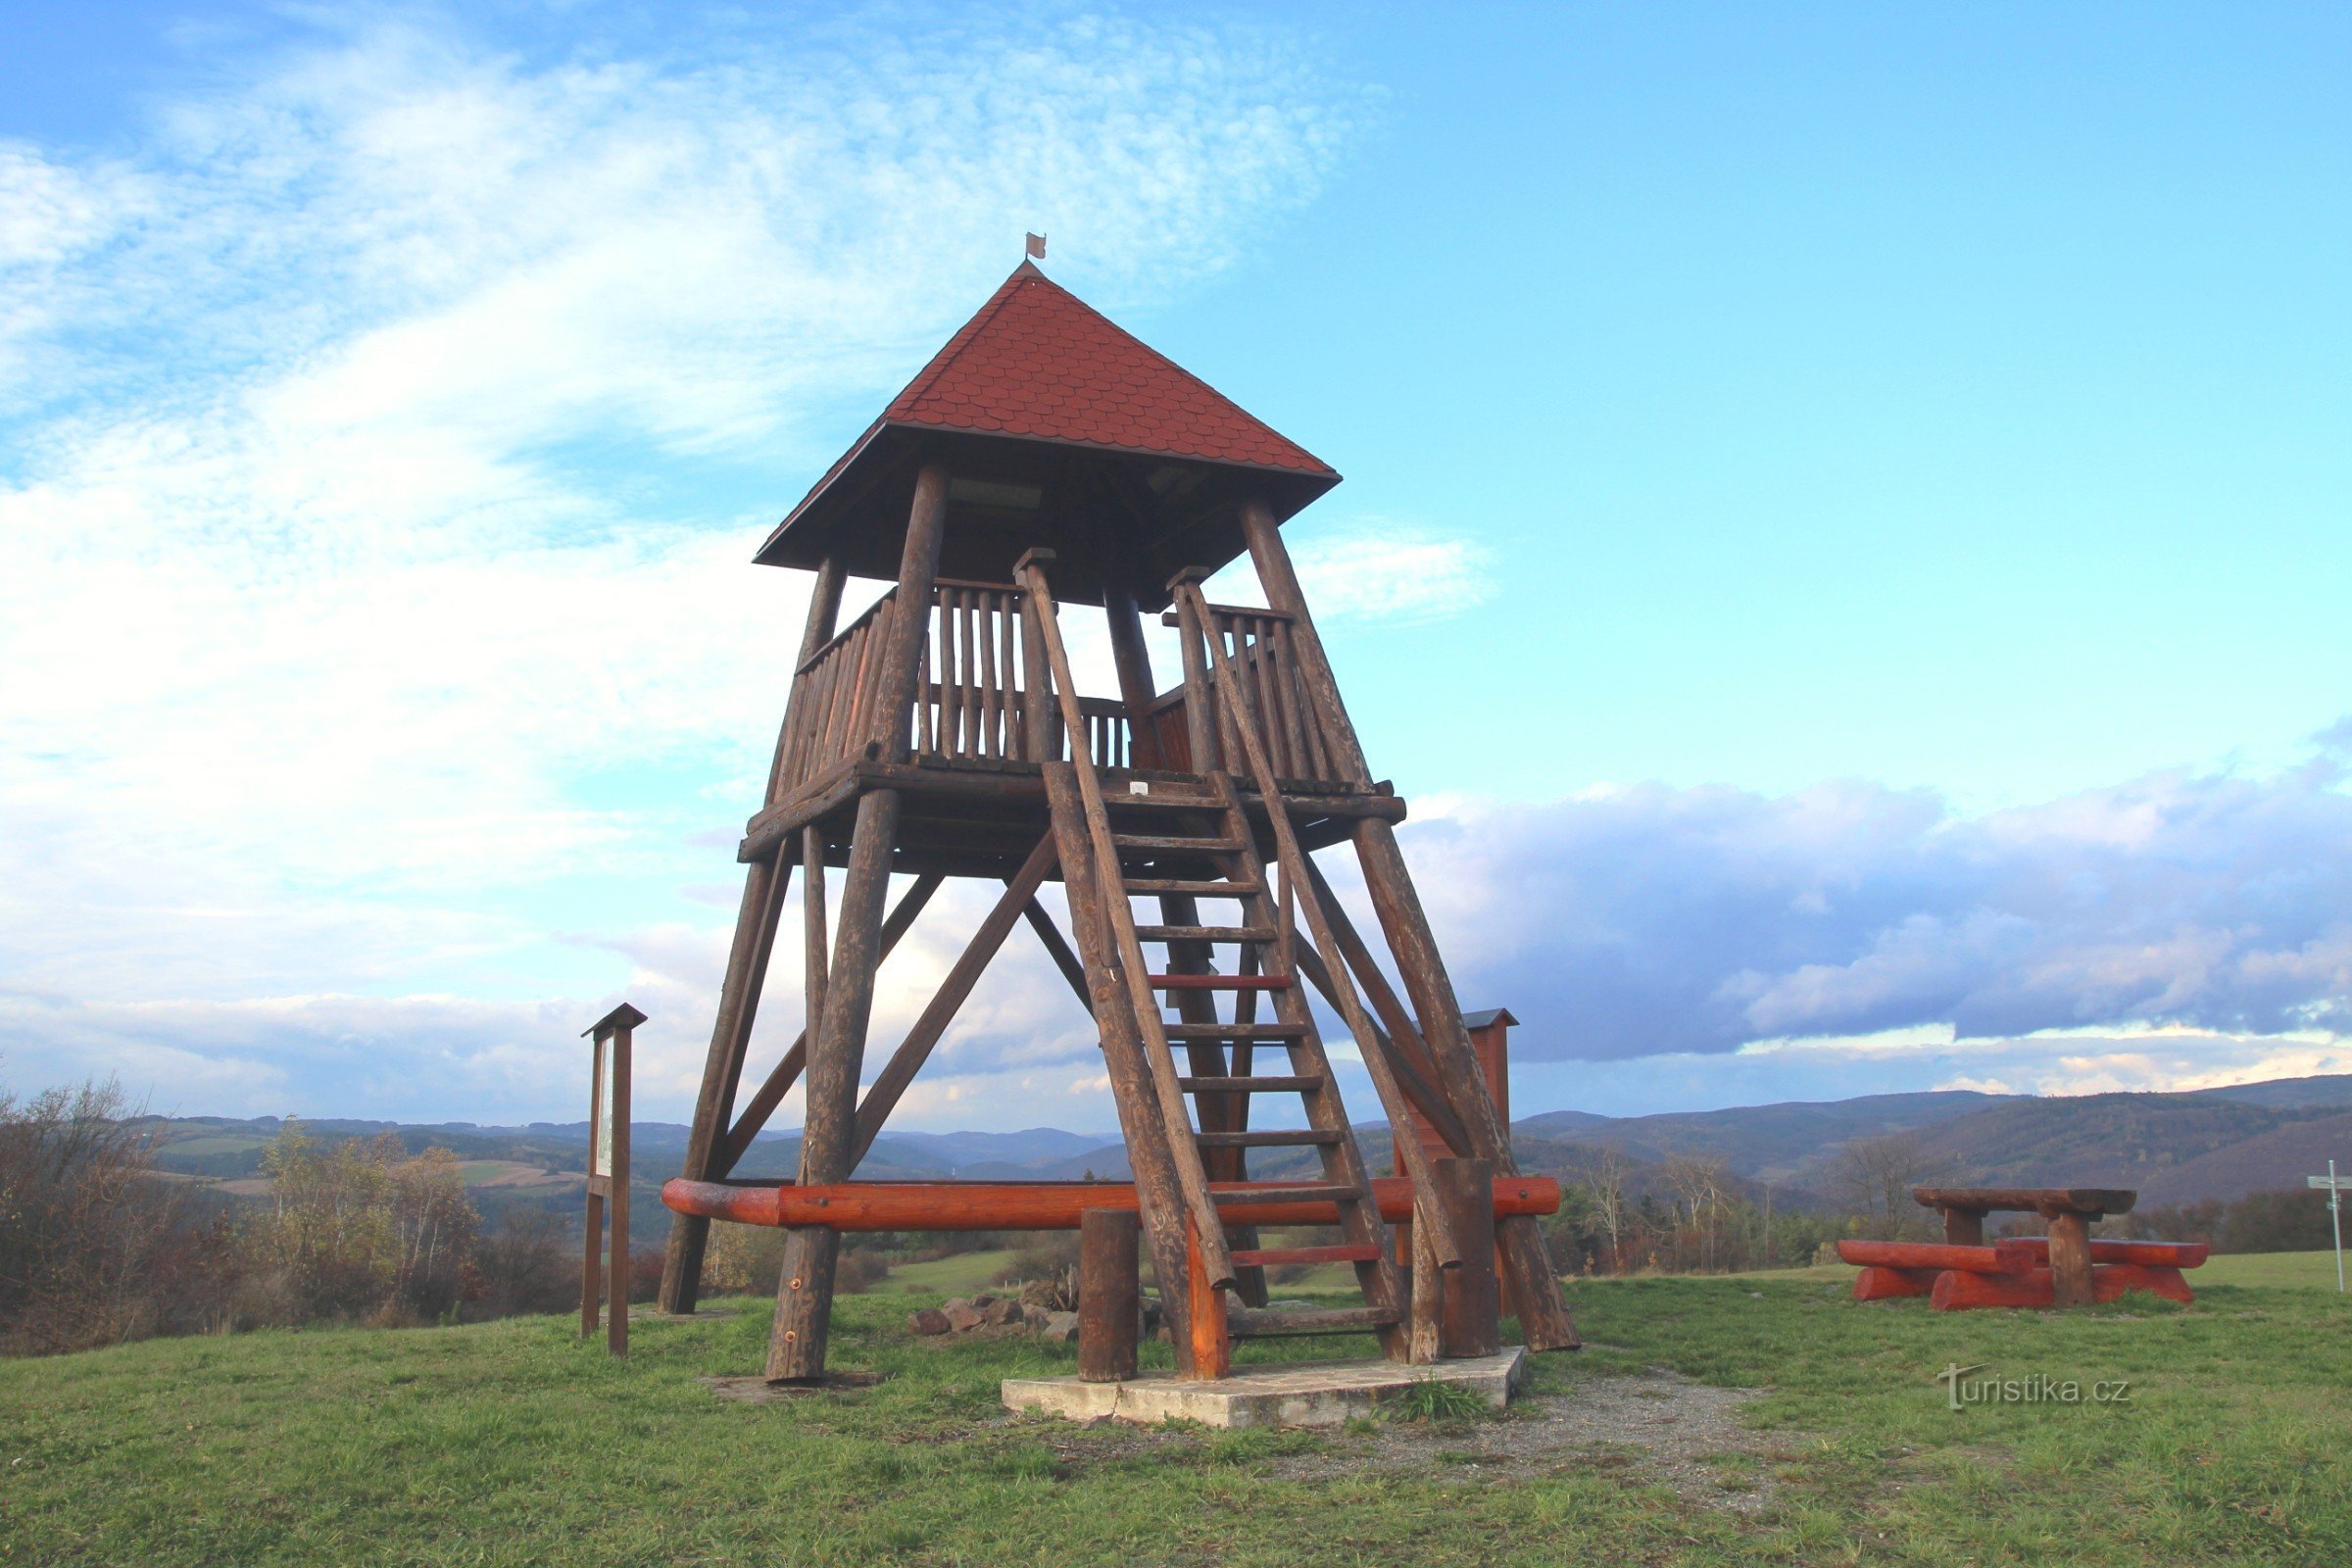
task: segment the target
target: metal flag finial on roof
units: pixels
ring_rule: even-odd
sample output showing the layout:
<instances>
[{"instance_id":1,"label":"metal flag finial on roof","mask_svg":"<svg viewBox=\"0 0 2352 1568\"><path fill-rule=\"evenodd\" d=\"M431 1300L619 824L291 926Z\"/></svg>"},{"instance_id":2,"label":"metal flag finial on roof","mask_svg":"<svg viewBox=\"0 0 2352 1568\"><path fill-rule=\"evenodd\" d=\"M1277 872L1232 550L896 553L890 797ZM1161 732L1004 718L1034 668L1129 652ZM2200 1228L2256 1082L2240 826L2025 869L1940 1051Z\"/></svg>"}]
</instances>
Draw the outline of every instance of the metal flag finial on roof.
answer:
<instances>
[{"instance_id":1,"label":"metal flag finial on roof","mask_svg":"<svg viewBox=\"0 0 2352 1568\"><path fill-rule=\"evenodd\" d=\"M1043 260L1047 253L1047 236L1030 231L1025 237L1025 248L1027 257L1034 260Z\"/></svg>"}]
</instances>

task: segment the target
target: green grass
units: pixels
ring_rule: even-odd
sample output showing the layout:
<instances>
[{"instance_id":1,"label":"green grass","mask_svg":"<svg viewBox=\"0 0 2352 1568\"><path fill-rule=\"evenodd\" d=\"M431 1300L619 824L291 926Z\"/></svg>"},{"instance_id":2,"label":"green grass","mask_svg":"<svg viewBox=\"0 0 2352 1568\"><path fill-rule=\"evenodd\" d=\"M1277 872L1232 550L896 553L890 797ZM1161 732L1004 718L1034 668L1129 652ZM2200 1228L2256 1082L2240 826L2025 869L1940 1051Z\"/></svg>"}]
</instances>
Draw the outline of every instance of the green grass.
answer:
<instances>
[{"instance_id":1,"label":"green grass","mask_svg":"<svg viewBox=\"0 0 2352 1568\"><path fill-rule=\"evenodd\" d=\"M944 1258L894 1267L878 1289L885 1291L911 1291L935 1293L943 1297L966 1296L985 1290L1016 1254L1012 1250L1004 1250L955 1254Z\"/></svg>"},{"instance_id":2,"label":"green grass","mask_svg":"<svg viewBox=\"0 0 2352 1568\"><path fill-rule=\"evenodd\" d=\"M2335 1253L2331 1250L2258 1254L2231 1254L2210 1258L2206 1264L2186 1275L2192 1287L2200 1289L2212 1283L2255 1287L2321 1289L2333 1293L2337 1286Z\"/></svg>"},{"instance_id":3,"label":"green grass","mask_svg":"<svg viewBox=\"0 0 2352 1568\"><path fill-rule=\"evenodd\" d=\"M1656 1482L1611 1452L1502 1480L1486 1467L1434 1463L1407 1473L1285 1479L1285 1461L1370 1446L1363 1433L1140 1433L1005 1417L996 1396L1004 1375L1071 1370L1074 1350L1024 1340L921 1342L903 1333L906 1294L844 1298L837 1312L833 1363L884 1374L879 1386L758 1406L718 1401L698 1378L757 1371L768 1329L764 1300L728 1319L637 1324L630 1360L616 1364L561 1317L415 1331L329 1331L149 1343L71 1357L0 1364L0 1563L240 1564L2305 1564L2352 1561L2352 1473L2342 1390L2352 1381L2352 1310L2331 1293L2200 1280L2200 1302L2184 1309L2140 1298L2085 1312L1934 1314L1920 1300L1857 1306L1835 1280L1751 1277L1574 1282L1569 1298L1590 1345L1581 1355L1541 1358L1538 1392L1573 1396L1585 1381L1663 1366L1702 1382L1763 1390L1743 1418L1776 1434L1781 1458L1725 1459L1725 1474L1772 1485L1764 1511L1744 1516ZM2083 1380L2130 1379L2128 1403L1949 1408L1934 1374L1952 1363ZM1300 1353L1251 1344L1245 1362Z\"/></svg>"}]
</instances>

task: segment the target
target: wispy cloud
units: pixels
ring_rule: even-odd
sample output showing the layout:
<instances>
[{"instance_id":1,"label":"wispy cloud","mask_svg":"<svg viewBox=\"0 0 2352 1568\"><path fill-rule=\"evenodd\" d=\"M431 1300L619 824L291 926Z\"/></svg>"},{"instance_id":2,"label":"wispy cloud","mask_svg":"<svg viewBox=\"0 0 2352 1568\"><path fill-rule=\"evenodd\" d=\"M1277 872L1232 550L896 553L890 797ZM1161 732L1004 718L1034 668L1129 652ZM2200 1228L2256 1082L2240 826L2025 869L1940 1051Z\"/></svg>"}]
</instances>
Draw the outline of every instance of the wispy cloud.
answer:
<instances>
[{"instance_id":1,"label":"wispy cloud","mask_svg":"<svg viewBox=\"0 0 2352 1568\"><path fill-rule=\"evenodd\" d=\"M491 1058L490 1039L559 1051L555 1022L494 999L600 996L621 982L631 929L720 869L687 840L740 818L757 787L800 611L795 580L747 566L748 543L1011 264L1024 226L1053 232L1059 274L1112 308L1167 296L1229 265L1264 216L1310 197L1364 107L1287 38L1050 12L1040 20L701 36L684 26L652 58L597 49L530 60L454 21L376 20L223 70L215 90L163 105L135 145L104 161L0 144L0 978L11 1077L100 1061L130 1007L157 1040L187 1005L185 1050L226 1060L239 1016L283 1083L328 1085L284 1045L356 1031L392 1054L418 997L451 999L434 1037ZM708 993L666 1017L648 1063L657 1077L689 1074Z\"/></svg>"},{"instance_id":2,"label":"wispy cloud","mask_svg":"<svg viewBox=\"0 0 2352 1568\"><path fill-rule=\"evenodd\" d=\"M1473 540L1368 517L1331 529L1311 529L1293 551L1301 581L1323 618L1414 621L1460 612L1488 600L1494 592L1490 552Z\"/></svg>"}]
</instances>

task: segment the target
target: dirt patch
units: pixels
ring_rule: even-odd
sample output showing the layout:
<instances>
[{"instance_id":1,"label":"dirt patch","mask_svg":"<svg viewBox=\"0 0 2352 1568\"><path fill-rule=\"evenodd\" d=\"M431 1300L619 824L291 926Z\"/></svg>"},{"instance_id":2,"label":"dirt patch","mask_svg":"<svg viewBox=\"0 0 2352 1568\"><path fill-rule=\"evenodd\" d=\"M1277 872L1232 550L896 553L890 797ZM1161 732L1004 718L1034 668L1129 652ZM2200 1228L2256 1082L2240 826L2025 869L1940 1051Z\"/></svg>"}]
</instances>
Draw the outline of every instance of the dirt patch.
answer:
<instances>
[{"instance_id":1,"label":"dirt patch","mask_svg":"<svg viewBox=\"0 0 2352 1568\"><path fill-rule=\"evenodd\" d=\"M1272 1474L1295 1480L1406 1472L1450 1475L1470 1484L1571 1474L1615 1473L1636 1484L1665 1484L1689 1500L1742 1513L1759 1511L1772 1503L1772 1464L1794 1457L1789 1433L1756 1431L1740 1423L1740 1410L1761 1391L1709 1387L1656 1368L1642 1376L1590 1379L1566 1394L1535 1396L1515 1401L1506 1419L1443 1426L1385 1423L1373 1434L1337 1433L1326 1450L1273 1460Z\"/></svg>"}]
</instances>

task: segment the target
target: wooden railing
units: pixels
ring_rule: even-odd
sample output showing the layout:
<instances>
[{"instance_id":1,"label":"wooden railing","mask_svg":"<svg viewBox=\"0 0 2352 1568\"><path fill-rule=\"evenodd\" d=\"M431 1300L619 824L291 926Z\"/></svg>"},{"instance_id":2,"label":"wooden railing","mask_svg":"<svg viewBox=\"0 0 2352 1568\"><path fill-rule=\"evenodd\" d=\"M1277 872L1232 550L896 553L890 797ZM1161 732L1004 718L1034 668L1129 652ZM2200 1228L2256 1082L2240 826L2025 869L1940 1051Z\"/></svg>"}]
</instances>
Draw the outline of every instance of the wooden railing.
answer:
<instances>
[{"instance_id":1,"label":"wooden railing","mask_svg":"<svg viewBox=\"0 0 2352 1568\"><path fill-rule=\"evenodd\" d=\"M1337 781L1343 776L1333 760L1337 755L1300 676L1290 615L1277 611L1205 604L1211 667L1231 672L1235 702L1215 704L1217 742L1226 769L1242 769L1244 751L1235 723L1248 721L1261 742L1277 778L1302 782Z\"/></svg>"},{"instance_id":2,"label":"wooden railing","mask_svg":"<svg viewBox=\"0 0 2352 1568\"><path fill-rule=\"evenodd\" d=\"M1022 596L1009 586L943 579L933 589L933 611L921 646L907 744L916 757L1023 762L1063 760L1068 754L1063 718L1048 695L1031 722L1031 692L1048 690L1041 660L1022 624ZM797 671L773 799L786 799L803 786L863 753L877 732L882 655L899 607L895 588L820 649ZM1135 766L1136 747L1125 707L1115 699L1079 698L1090 753L1099 767Z\"/></svg>"},{"instance_id":3,"label":"wooden railing","mask_svg":"<svg viewBox=\"0 0 2352 1568\"><path fill-rule=\"evenodd\" d=\"M1020 598L1011 587L943 580L934 589L934 614L922 647L911 746L916 755L1035 760L1024 756L1028 679L1023 652Z\"/></svg>"},{"instance_id":4,"label":"wooden railing","mask_svg":"<svg viewBox=\"0 0 2352 1568\"><path fill-rule=\"evenodd\" d=\"M779 748L778 780L770 799L786 799L805 782L861 752L873 735L888 628L897 614L897 589L891 590L799 667L789 702L785 735Z\"/></svg>"}]
</instances>

